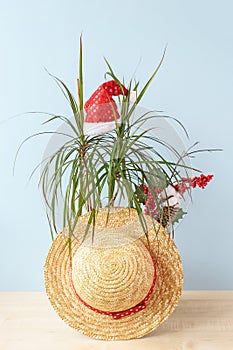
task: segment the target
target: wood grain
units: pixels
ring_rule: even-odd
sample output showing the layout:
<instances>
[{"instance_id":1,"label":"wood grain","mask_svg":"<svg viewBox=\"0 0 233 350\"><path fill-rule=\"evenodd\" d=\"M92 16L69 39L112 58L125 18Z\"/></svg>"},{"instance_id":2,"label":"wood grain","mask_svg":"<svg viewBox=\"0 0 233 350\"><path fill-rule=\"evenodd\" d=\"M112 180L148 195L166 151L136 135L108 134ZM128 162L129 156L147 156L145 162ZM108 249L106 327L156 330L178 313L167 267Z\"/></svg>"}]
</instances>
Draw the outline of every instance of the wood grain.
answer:
<instances>
[{"instance_id":1,"label":"wood grain","mask_svg":"<svg viewBox=\"0 0 233 350\"><path fill-rule=\"evenodd\" d=\"M141 339L126 341L107 342L94 340L80 334L63 323L53 310L48 301L45 293L33 292L18 292L0 293L0 350L54 350L106 350L117 349L122 350L126 349L155 350L159 349L164 350L183 350L187 349L192 350L233 350L233 291L184 291L179 306L166 322L156 330L149 335Z\"/></svg>"}]
</instances>

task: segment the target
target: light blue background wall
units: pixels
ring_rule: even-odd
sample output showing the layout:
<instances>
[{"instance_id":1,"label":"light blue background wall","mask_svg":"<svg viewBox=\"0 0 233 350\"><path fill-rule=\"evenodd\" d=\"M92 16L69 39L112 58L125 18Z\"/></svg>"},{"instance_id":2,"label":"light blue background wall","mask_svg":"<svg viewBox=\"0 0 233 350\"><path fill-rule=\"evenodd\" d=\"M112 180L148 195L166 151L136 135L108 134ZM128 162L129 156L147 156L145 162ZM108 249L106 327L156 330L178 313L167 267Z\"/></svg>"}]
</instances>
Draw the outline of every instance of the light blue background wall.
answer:
<instances>
[{"instance_id":1,"label":"light blue background wall","mask_svg":"<svg viewBox=\"0 0 233 350\"><path fill-rule=\"evenodd\" d=\"M204 191L194 192L194 204L190 206L188 215L176 231L176 241L183 260L186 289L233 289L233 255L232 202L233 198L232 181L233 71L233 24L232 20L233 6L232 1L187 0L139 1L42 0L38 1L24 0L0 1L0 202L0 290L43 290L43 264L50 242L49 231L37 186L37 176L27 185L27 179L34 166L39 162L47 140L43 138L33 141L25 147L19 157L14 178L12 174L13 161L18 146L25 137L40 130L43 118L36 116L23 116L3 122L14 115L28 111L68 112L68 107L52 80L47 75L43 67L63 79L74 92L78 58L79 35L83 31L84 49L85 93L87 98L102 81L105 70L103 54L109 59L119 76L129 77L142 57L137 73L138 78L144 83L159 60L166 43L168 48L165 60L157 78L143 101L143 106L164 111L182 121L189 131L191 142L201 141L200 147L223 147L223 153L201 155L193 164L205 172L215 174L214 182Z\"/></svg>"}]
</instances>

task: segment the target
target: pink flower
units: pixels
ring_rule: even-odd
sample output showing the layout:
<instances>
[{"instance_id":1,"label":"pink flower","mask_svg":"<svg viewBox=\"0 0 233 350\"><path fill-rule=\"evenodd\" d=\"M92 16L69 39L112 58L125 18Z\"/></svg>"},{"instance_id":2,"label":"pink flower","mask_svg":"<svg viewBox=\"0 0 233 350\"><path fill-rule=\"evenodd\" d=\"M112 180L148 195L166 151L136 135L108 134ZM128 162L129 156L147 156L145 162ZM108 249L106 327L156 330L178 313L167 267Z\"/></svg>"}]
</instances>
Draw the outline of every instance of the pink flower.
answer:
<instances>
[{"instance_id":1,"label":"pink flower","mask_svg":"<svg viewBox=\"0 0 233 350\"><path fill-rule=\"evenodd\" d=\"M143 185L145 195L146 193L147 195L147 200L146 200L144 213L145 215L149 215L153 217L157 215L155 214L158 214L158 210L157 205L155 199L162 190L162 188L154 188L152 193L147 186Z\"/></svg>"}]
</instances>

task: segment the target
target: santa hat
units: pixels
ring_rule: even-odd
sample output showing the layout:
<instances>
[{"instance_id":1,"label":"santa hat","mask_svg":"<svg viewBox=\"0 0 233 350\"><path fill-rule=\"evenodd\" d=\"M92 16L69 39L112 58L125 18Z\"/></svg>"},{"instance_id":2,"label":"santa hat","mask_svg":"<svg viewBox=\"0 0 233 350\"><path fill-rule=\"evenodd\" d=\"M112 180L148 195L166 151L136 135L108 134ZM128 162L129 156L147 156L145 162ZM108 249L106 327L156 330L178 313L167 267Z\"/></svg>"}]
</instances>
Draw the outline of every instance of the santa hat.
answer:
<instances>
[{"instance_id":1,"label":"santa hat","mask_svg":"<svg viewBox=\"0 0 233 350\"><path fill-rule=\"evenodd\" d=\"M102 84L91 96L84 106L86 113L84 127L84 133L87 135L99 135L114 130L116 126L116 123L121 124L121 118L118 112L117 106L112 96L127 95L128 91L123 85L119 85L116 81L112 80Z\"/></svg>"}]
</instances>

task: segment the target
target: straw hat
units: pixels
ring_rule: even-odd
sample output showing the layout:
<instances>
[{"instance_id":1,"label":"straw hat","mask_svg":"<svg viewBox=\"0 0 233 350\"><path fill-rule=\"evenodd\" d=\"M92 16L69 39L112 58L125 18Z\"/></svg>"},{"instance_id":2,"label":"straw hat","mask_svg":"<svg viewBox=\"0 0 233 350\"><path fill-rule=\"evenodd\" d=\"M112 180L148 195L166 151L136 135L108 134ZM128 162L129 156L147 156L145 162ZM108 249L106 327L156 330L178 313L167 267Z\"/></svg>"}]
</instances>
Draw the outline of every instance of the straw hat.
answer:
<instances>
[{"instance_id":1,"label":"straw hat","mask_svg":"<svg viewBox=\"0 0 233 350\"><path fill-rule=\"evenodd\" d=\"M148 230L149 246L142 229L136 210L118 207L111 209L110 213L104 208L100 210L97 216L94 240L90 229L84 243L80 244L89 218L89 213L82 216L75 229L71 247L72 261L70 257L70 249L67 239L67 229L58 235L51 247L46 260L44 270L46 291L52 305L62 319L68 324L82 333L97 339L108 340L118 340L139 338L149 333L158 327L173 312L179 301L181 295L183 283L182 265L178 251L173 241L168 235L164 228L147 216L145 218Z\"/></svg>"}]
</instances>

